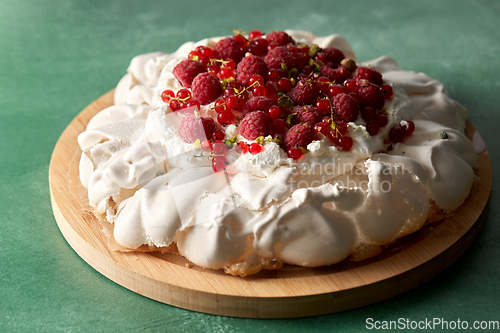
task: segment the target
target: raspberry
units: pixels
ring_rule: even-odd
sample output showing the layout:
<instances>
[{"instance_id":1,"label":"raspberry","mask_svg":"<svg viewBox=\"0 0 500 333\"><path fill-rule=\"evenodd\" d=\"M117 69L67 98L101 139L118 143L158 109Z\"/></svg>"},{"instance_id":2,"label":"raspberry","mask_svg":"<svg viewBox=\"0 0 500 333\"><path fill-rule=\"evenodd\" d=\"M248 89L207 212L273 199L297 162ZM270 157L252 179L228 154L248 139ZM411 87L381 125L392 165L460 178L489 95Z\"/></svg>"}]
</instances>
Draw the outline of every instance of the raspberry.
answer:
<instances>
[{"instance_id":1,"label":"raspberry","mask_svg":"<svg viewBox=\"0 0 500 333\"><path fill-rule=\"evenodd\" d=\"M206 139L210 140L216 130L216 125L213 119L209 117L198 117L193 114L187 113L181 120L179 127L179 132L181 137L185 142L189 143L193 143L198 139L202 140L206 138Z\"/></svg>"},{"instance_id":2,"label":"raspberry","mask_svg":"<svg viewBox=\"0 0 500 333\"><path fill-rule=\"evenodd\" d=\"M321 53L324 53L329 61L333 63L338 65L345 57L343 53L339 50L333 47L326 47L321 50Z\"/></svg>"},{"instance_id":3,"label":"raspberry","mask_svg":"<svg viewBox=\"0 0 500 333\"><path fill-rule=\"evenodd\" d=\"M245 57L238 63L237 68L237 80L244 86L248 86L250 77L254 75L260 75L266 82L268 74L268 69L267 65L263 59L254 55L250 55Z\"/></svg>"},{"instance_id":4,"label":"raspberry","mask_svg":"<svg viewBox=\"0 0 500 333\"><path fill-rule=\"evenodd\" d=\"M371 107L375 109L379 109L383 107L385 103L385 99L383 94L379 87L373 84L368 83L358 88L357 94L360 96L361 101L360 106L363 108L367 107Z\"/></svg>"},{"instance_id":5,"label":"raspberry","mask_svg":"<svg viewBox=\"0 0 500 333\"><path fill-rule=\"evenodd\" d=\"M306 148L309 143L313 141L313 134L310 127L303 124L297 124L292 127L286 132L284 136L283 141L284 150L287 151L292 148L296 148L301 147Z\"/></svg>"},{"instance_id":6,"label":"raspberry","mask_svg":"<svg viewBox=\"0 0 500 333\"><path fill-rule=\"evenodd\" d=\"M184 60L174 67L173 72L175 76L181 83L183 87L190 88L193 80L197 75L201 73L206 72L206 68L200 62L192 60L186 59L188 60Z\"/></svg>"},{"instance_id":7,"label":"raspberry","mask_svg":"<svg viewBox=\"0 0 500 333\"><path fill-rule=\"evenodd\" d=\"M241 135L248 140L254 140L260 136L265 136L269 135L269 129L270 119L267 114L262 111L255 111L246 115L240 124L239 130Z\"/></svg>"},{"instance_id":8,"label":"raspberry","mask_svg":"<svg viewBox=\"0 0 500 333\"><path fill-rule=\"evenodd\" d=\"M282 62L289 69L295 68L297 59L296 61L295 55L291 54L286 46L279 46L270 50L264 59L269 69L278 69L282 68Z\"/></svg>"},{"instance_id":9,"label":"raspberry","mask_svg":"<svg viewBox=\"0 0 500 333\"><path fill-rule=\"evenodd\" d=\"M319 96L320 96L320 92L316 85L309 82L303 81L299 81L299 83L291 90L290 95L295 104L299 105L308 104L314 104Z\"/></svg>"},{"instance_id":10,"label":"raspberry","mask_svg":"<svg viewBox=\"0 0 500 333\"><path fill-rule=\"evenodd\" d=\"M268 97L264 96L256 96L258 97L253 97L246 102L243 108L243 115L245 115L253 111L258 110L264 111L267 112L274 104L272 100Z\"/></svg>"},{"instance_id":11,"label":"raspberry","mask_svg":"<svg viewBox=\"0 0 500 333\"><path fill-rule=\"evenodd\" d=\"M306 105L302 106L297 106L293 109L292 113L295 114L293 121L294 124L301 123L307 123L311 126L312 126L318 122L320 122L323 117L323 116L319 110L315 107L309 105Z\"/></svg>"},{"instance_id":12,"label":"raspberry","mask_svg":"<svg viewBox=\"0 0 500 333\"><path fill-rule=\"evenodd\" d=\"M199 73L194 79L192 83L192 91L194 99L198 101L201 104L209 104L215 100L221 95L222 91L222 87L219 81L216 77L209 73Z\"/></svg>"},{"instance_id":13,"label":"raspberry","mask_svg":"<svg viewBox=\"0 0 500 333\"><path fill-rule=\"evenodd\" d=\"M327 77L329 80L334 82L337 84L342 84L345 80L349 79L350 74L348 70L344 67L340 66L335 69L329 66L325 65L321 67L320 71L322 75Z\"/></svg>"},{"instance_id":14,"label":"raspberry","mask_svg":"<svg viewBox=\"0 0 500 333\"><path fill-rule=\"evenodd\" d=\"M213 48L214 57L218 59L224 59L232 58L237 64L241 60L245 53L241 49L239 45L233 38L228 37L223 39L222 39L215 44Z\"/></svg>"},{"instance_id":15,"label":"raspberry","mask_svg":"<svg viewBox=\"0 0 500 333\"><path fill-rule=\"evenodd\" d=\"M292 37L285 32L283 31L274 31L267 34L266 37L269 43L274 43L281 46L284 45L291 43L291 44L295 44L295 42Z\"/></svg>"},{"instance_id":16,"label":"raspberry","mask_svg":"<svg viewBox=\"0 0 500 333\"><path fill-rule=\"evenodd\" d=\"M360 110L359 105L355 98L346 93L342 93L335 96L333 101L337 114L341 117L343 121L348 122L355 121L359 114Z\"/></svg>"},{"instance_id":17,"label":"raspberry","mask_svg":"<svg viewBox=\"0 0 500 333\"><path fill-rule=\"evenodd\" d=\"M367 67L358 67L355 72L354 79L357 81L363 80L367 80L372 83L381 86L383 83L382 74L375 70L375 69Z\"/></svg>"}]
</instances>

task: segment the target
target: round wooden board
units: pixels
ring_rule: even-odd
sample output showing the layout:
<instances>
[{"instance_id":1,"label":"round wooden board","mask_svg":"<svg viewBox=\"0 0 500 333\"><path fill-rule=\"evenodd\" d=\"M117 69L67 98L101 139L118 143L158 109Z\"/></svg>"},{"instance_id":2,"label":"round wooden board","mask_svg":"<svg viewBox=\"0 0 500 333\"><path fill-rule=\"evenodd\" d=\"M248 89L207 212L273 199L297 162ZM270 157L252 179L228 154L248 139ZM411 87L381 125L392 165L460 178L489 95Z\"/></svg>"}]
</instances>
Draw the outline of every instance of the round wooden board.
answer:
<instances>
[{"instance_id":1,"label":"round wooden board","mask_svg":"<svg viewBox=\"0 0 500 333\"><path fill-rule=\"evenodd\" d=\"M450 217L440 222L424 226L421 230L394 243L379 256L357 263L346 260L336 265L314 269L286 266L277 271L267 271L245 278L230 276L219 270L210 270L197 267L188 268L188 262L182 257L172 254L136 252L118 252L110 250L100 223L92 213L88 203L86 191L80 183L78 172L80 153L77 138L93 115L113 103L113 91L109 91L86 108L69 124L61 136L54 149L50 165L49 177L51 198L54 215L61 232L72 247L83 259L98 271L113 281L137 293L161 302L187 309L218 315L255 318L274 318L301 317L331 313L356 308L387 299L419 285L442 271L460 257L472 243L482 228L486 216L492 181L491 161L486 150L480 154L477 174L480 180L474 186L472 193L461 208ZM476 131L469 122L466 131L469 138Z\"/></svg>"}]
</instances>

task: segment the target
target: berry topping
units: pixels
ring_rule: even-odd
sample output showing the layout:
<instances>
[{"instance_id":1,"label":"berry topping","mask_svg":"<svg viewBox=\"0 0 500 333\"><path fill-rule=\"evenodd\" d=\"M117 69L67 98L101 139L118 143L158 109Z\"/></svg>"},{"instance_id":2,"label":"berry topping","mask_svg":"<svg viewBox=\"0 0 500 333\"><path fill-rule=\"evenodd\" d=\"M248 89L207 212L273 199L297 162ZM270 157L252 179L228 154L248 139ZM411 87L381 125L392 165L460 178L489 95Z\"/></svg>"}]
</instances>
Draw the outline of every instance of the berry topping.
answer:
<instances>
[{"instance_id":1,"label":"berry topping","mask_svg":"<svg viewBox=\"0 0 500 333\"><path fill-rule=\"evenodd\" d=\"M355 98L348 94L342 93L335 96L333 102L336 112L344 122L351 122L356 120L359 114L360 108L359 110L359 105Z\"/></svg>"},{"instance_id":2,"label":"berry topping","mask_svg":"<svg viewBox=\"0 0 500 333\"><path fill-rule=\"evenodd\" d=\"M293 121L294 124L301 123L307 123L312 126L318 122L320 122L324 115L315 107L308 105L304 105L302 106L297 106L293 109L292 114L294 114Z\"/></svg>"},{"instance_id":3,"label":"berry topping","mask_svg":"<svg viewBox=\"0 0 500 333\"><path fill-rule=\"evenodd\" d=\"M208 104L214 101L221 95L222 91L222 87L218 79L213 75L209 73L202 73L197 75L193 81L192 86L192 90L193 96L196 100L202 104Z\"/></svg>"},{"instance_id":4,"label":"berry topping","mask_svg":"<svg viewBox=\"0 0 500 333\"><path fill-rule=\"evenodd\" d=\"M279 69L283 67L283 63L286 68L291 69L295 67L296 63L296 57L290 53L287 47L283 46L278 46L268 51L268 53L264 59L267 65L271 69Z\"/></svg>"},{"instance_id":5,"label":"berry topping","mask_svg":"<svg viewBox=\"0 0 500 333\"><path fill-rule=\"evenodd\" d=\"M307 81L299 81L297 85L290 91L290 96L294 103L299 105L308 104L315 104L316 101L320 94L319 90L315 84Z\"/></svg>"},{"instance_id":6,"label":"berry topping","mask_svg":"<svg viewBox=\"0 0 500 333\"><path fill-rule=\"evenodd\" d=\"M273 43L277 45L285 45L291 43L291 44L295 44L295 42L292 37L285 32L283 31L275 31L268 33L266 36L266 38L269 43Z\"/></svg>"},{"instance_id":7,"label":"berry topping","mask_svg":"<svg viewBox=\"0 0 500 333\"><path fill-rule=\"evenodd\" d=\"M267 80L268 70L267 64L265 62L262 58L254 55L250 55L245 57L237 64L237 79L243 86L247 86L252 83L249 83L249 79L254 75L260 75L264 80ZM262 81L262 86L264 83Z\"/></svg>"},{"instance_id":8,"label":"berry topping","mask_svg":"<svg viewBox=\"0 0 500 333\"><path fill-rule=\"evenodd\" d=\"M222 39L215 44L213 48L214 57L218 59L233 59L236 63L240 61L243 57L244 53L241 49L237 41L232 38L228 37Z\"/></svg>"},{"instance_id":9,"label":"berry topping","mask_svg":"<svg viewBox=\"0 0 500 333\"><path fill-rule=\"evenodd\" d=\"M181 137L184 141L188 143L192 143L199 139L200 140L206 139L211 140L216 129L216 125L213 119L209 117L201 117L194 115L196 114L187 113L181 120L179 127L179 132Z\"/></svg>"},{"instance_id":10,"label":"berry topping","mask_svg":"<svg viewBox=\"0 0 500 333\"><path fill-rule=\"evenodd\" d=\"M188 60L184 60L174 67L173 73L178 80L179 80L183 87L187 87L187 88L191 87L192 82L197 75L207 71L204 65L197 61L186 59Z\"/></svg>"},{"instance_id":11,"label":"berry topping","mask_svg":"<svg viewBox=\"0 0 500 333\"><path fill-rule=\"evenodd\" d=\"M239 127L240 133L245 139L250 140L254 140L260 136L265 136L269 135L269 129L270 119L267 114L262 111L255 111L247 114L241 122Z\"/></svg>"},{"instance_id":12,"label":"berry topping","mask_svg":"<svg viewBox=\"0 0 500 333\"><path fill-rule=\"evenodd\" d=\"M255 96L257 97L253 97L246 102L243 108L243 114L245 115L253 111L258 110L264 111L267 112L274 104L272 100L268 97L264 96Z\"/></svg>"},{"instance_id":13,"label":"berry topping","mask_svg":"<svg viewBox=\"0 0 500 333\"><path fill-rule=\"evenodd\" d=\"M313 141L313 134L310 127L303 124L297 124L290 128L285 134L283 139L283 143L284 149L288 152L292 148L300 148L298 147L306 148L309 143Z\"/></svg>"},{"instance_id":14,"label":"berry topping","mask_svg":"<svg viewBox=\"0 0 500 333\"><path fill-rule=\"evenodd\" d=\"M358 67L355 73L354 78L356 81L363 80L367 80L372 83L381 86L383 83L382 74L377 71L373 68L367 67Z\"/></svg>"}]
</instances>

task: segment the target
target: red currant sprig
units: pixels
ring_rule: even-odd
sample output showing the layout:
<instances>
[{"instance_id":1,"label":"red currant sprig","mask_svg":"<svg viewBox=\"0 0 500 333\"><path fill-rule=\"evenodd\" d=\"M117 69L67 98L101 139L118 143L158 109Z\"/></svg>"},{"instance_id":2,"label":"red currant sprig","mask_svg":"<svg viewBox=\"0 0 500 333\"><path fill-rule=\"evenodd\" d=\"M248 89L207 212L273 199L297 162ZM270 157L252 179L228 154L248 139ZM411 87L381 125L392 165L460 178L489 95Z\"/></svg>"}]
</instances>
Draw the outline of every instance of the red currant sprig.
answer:
<instances>
[{"instance_id":1,"label":"red currant sprig","mask_svg":"<svg viewBox=\"0 0 500 333\"><path fill-rule=\"evenodd\" d=\"M199 111L201 106L199 102L192 98L191 92L185 88L181 88L176 94L171 90L164 90L161 95L162 101L168 104L172 111L176 111L190 107L195 107Z\"/></svg>"}]
</instances>

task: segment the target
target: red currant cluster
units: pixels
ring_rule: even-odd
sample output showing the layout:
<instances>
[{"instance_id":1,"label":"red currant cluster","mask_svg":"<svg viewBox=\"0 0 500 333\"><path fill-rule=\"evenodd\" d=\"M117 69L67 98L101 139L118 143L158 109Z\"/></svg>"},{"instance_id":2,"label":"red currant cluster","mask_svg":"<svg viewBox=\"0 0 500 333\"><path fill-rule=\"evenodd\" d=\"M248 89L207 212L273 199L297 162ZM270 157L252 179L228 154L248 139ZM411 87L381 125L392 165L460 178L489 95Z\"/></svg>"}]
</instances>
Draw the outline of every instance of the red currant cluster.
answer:
<instances>
[{"instance_id":1,"label":"red currant cluster","mask_svg":"<svg viewBox=\"0 0 500 333\"><path fill-rule=\"evenodd\" d=\"M172 90L164 90L161 95L162 101L168 104L172 111L176 111L187 108L192 107L196 107L198 111L200 108L200 103L192 98L191 91L185 88L181 88L183 89L178 90L176 95Z\"/></svg>"}]
</instances>

